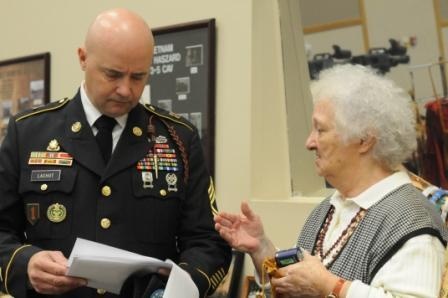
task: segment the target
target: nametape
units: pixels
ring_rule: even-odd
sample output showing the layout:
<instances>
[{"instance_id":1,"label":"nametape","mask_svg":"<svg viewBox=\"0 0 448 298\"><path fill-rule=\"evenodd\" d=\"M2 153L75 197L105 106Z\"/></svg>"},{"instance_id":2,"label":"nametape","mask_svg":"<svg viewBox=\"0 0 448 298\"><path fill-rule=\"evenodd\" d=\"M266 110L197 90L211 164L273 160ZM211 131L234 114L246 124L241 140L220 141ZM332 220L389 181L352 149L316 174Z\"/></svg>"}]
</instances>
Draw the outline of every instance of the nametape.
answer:
<instances>
[{"instance_id":1,"label":"nametape","mask_svg":"<svg viewBox=\"0 0 448 298\"><path fill-rule=\"evenodd\" d=\"M61 170L32 170L31 175L31 181L34 182L53 181L60 181L61 179Z\"/></svg>"}]
</instances>

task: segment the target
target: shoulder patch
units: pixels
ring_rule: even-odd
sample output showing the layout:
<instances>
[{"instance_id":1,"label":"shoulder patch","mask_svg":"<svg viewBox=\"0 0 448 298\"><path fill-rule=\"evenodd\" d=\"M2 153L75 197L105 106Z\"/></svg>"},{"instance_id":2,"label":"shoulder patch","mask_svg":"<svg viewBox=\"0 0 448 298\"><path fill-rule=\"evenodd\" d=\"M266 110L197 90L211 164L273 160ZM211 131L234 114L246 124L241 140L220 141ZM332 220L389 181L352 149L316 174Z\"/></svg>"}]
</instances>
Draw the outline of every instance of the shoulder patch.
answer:
<instances>
[{"instance_id":1,"label":"shoulder patch","mask_svg":"<svg viewBox=\"0 0 448 298\"><path fill-rule=\"evenodd\" d=\"M159 108L153 105L148 104L144 104L145 109L147 110L151 113L156 115L160 117L182 125L193 131L193 125L187 121L187 120L173 112L169 112L165 110Z\"/></svg>"},{"instance_id":2,"label":"shoulder patch","mask_svg":"<svg viewBox=\"0 0 448 298\"><path fill-rule=\"evenodd\" d=\"M17 117L15 121L17 122L19 121L38 114L44 113L50 111L57 110L61 108L71 100L68 98L64 98L57 101L38 107L32 109L25 112Z\"/></svg>"}]
</instances>

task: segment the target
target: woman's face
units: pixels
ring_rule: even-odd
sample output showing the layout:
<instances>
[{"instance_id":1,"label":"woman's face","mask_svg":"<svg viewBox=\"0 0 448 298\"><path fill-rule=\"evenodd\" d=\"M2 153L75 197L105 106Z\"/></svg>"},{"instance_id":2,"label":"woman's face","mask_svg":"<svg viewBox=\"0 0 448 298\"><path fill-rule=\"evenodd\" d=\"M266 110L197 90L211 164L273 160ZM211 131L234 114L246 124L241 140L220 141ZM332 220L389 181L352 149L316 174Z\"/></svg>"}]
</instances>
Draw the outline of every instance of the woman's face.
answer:
<instances>
[{"instance_id":1,"label":"woman's face","mask_svg":"<svg viewBox=\"0 0 448 298\"><path fill-rule=\"evenodd\" d=\"M341 178L347 178L346 173L350 174L348 169L355 164L354 160L358 155L359 144L351 142L345 144L336 129L334 108L331 102L327 100L320 100L315 105L312 117L313 128L306 142L306 146L308 150L314 150L316 154L316 158L315 162L317 173L331 183L336 179Z\"/></svg>"}]
</instances>

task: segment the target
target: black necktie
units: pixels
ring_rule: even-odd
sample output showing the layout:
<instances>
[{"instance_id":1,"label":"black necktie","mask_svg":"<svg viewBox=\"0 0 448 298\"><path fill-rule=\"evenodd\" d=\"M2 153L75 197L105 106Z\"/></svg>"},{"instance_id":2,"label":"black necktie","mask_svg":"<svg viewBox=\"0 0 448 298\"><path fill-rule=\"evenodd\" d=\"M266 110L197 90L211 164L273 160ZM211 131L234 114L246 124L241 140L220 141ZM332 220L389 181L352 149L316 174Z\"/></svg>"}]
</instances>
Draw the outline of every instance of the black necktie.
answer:
<instances>
[{"instance_id":1,"label":"black necktie","mask_svg":"<svg viewBox=\"0 0 448 298\"><path fill-rule=\"evenodd\" d=\"M99 130L95 137L101 151L104 160L107 165L110 158L112 150L112 131L116 123L116 119L103 115L95 121L94 126Z\"/></svg>"}]
</instances>

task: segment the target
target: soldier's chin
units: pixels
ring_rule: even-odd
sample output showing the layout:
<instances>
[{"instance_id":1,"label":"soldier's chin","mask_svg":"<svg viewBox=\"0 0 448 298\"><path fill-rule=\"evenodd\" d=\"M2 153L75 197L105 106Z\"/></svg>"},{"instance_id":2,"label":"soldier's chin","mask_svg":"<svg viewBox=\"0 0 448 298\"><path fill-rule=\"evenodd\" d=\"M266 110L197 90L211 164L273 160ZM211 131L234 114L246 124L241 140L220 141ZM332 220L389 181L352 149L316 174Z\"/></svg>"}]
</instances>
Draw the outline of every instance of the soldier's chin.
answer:
<instances>
[{"instance_id":1,"label":"soldier's chin","mask_svg":"<svg viewBox=\"0 0 448 298\"><path fill-rule=\"evenodd\" d=\"M127 114L132 108L132 106L128 103L125 104L121 103L115 103L112 105L110 105L107 107L106 114L111 117L118 117Z\"/></svg>"}]
</instances>

